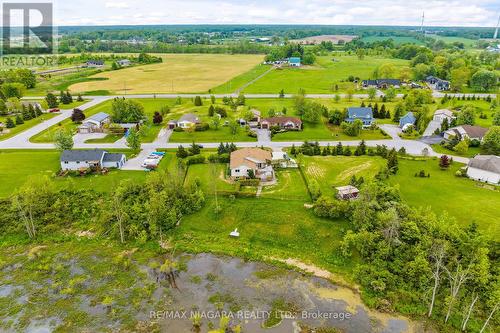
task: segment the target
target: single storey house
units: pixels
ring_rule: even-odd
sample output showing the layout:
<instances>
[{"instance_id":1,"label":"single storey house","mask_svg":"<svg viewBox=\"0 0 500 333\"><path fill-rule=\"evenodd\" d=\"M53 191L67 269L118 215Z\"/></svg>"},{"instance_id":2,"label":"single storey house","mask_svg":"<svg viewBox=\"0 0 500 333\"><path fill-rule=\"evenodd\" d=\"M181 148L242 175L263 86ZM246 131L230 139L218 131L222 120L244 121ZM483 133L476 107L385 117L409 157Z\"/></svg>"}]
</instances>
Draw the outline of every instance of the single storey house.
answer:
<instances>
[{"instance_id":1,"label":"single storey house","mask_svg":"<svg viewBox=\"0 0 500 333\"><path fill-rule=\"evenodd\" d=\"M410 125L415 125L416 119L416 118L413 113L414 112L408 112L407 114L400 118L399 125L400 128L404 128Z\"/></svg>"},{"instance_id":2,"label":"single storey house","mask_svg":"<svg viewBox=\"0 0 500 333\"><path fill-rule=\"evenodd\" d=\"M104 66L104 61L100 60L90 60L85 63L86 68L87 67L92 68L99 68Z\"/></svg>"},{"instance_id":3,"label":"single storey house","mask_svg":"<svg viewBox=\"0 0 500 333\"><path fill-rule=\"evenodd\" d=\"M362 120L364 128L372 125L374 121L372 108L370 107L349 107L347 110L347 118L344 120L349 123L353 123L356 119Z\"/></svg>"},{"instance_id":4,"label":"single storey house","mask_svg":"<svg viewBox=\"0 0 500 333\"><path fill-rule=\"evenodd\" d=\"M426 82L432 86L435 90L439 90L441 91L450 89L450 82L445 80L443 80L434 76L429 76L426 78Z\"/></svg>"},{"instance_id":5,"label":"single storey house","mask_svg":"<svg viewBox=\"0 0 500 333\"><path fill-rule=\"evenodd\" d=\"M493 155L478 155L469 161L467 169L467 176L472 179L483 182L486 182L492 184L500 184L500 157Z\"/></svg>"},{"instance_id":6,"label":"single storey house","mask_svg":"<svg viewBox=\"0 0 500 333\"><path fill-rule=\"evenodd\" d=\"M128 59L122 59L117 61L118 65L122 67L127 67L131 65L131 61Z\"/></svg>"},{"instance_id":7,"label":"single storey house","mask_svg":"<svg viewBox=\"0 0 500 333\"><path fill-rule=\"evenodd\" d=\"M120 169L126 162L126 158L124 154L114 153L109 153L103 150L97 149L92 150L64 150L61 155L60 160L61 170L77 170L93 168L116 168Z\"/></svg>"},{"instance_id":8,"label":"single storey house","mask_svg":"<svg viewBox=\"0 0 500 333\"><path fill-rule=\"evenodd\" d=\"M249 171L253 171L254 177L265 181L269 181L274 179L274 171L271 165L272 155L270 151L258 148L244 148L232 152L230 156L230 160L231 178L236 180L249 178Z\"/></svg>"},{"instance_id":9,"label":"single storey house","mask_svg":"<svg viewBox=\"0 0 500 333\"><path fill-rule=\"evenodd\" d=\"M477 140L482 141L483 137L487 133L488 129L480 126L462 125L460 126L454 127L444 132L444 138L448 140L453 139L451 138L456 137L460 140L468 139L471 140Z\"/></svg>"},{"instance_id":10,"label":"single storey house","mask_svg":"<svg viewBox=\"0 0 500 333\"><path fill-rule=\"evenodd\" d=\"M176 126L184 129L191 128L201 123L201 121L197 115L190 113L184 115L176 122ZM169 129L171 124L169 121Z\"/></svg>"},{"instance_id":11,"label":"single storey house","mask_svg":"<svg viewBox=\"0 0 500 333\"><path fill-rule=\"evenodd\" d=\"M358 198L360 191L355 187L351 185L347 185L349 186L336 187L337 193L337 198L341 200L352 200Z\"/></svg>"},{"instance_id":12,"label":"single storey house","mask_svg":"<svg viewBox=\"0 0 500 333\"><path fill-rule=\"evenodd\" d=\"M301 58L299 57L290 57L288 60L289 66L294 67L301 67Z\"/></svg>"},{"instance_id":13,"label":"single storey house","mask_svg":"<svg viewBox=\"0 0 500 333\"><path fill-rule=\"evenodd\" d=\"M401 81L397 79L377 79L375 80L364 80L362 81L362 85L364 88L373 87L380 89L385 89L392 86L397 88L401 86Z\"/></svg>"},{"instance_id":14,"label":"single storey house","mask_svg":"<svg viewBox=\"0 0 500 333\"><path fill-rule=\"evenodd\" d=\"M454 114L451 110L445 109L441 109L434 112L433 120L440 123L440 124L446 119L447 119L449 123L454 119L456 118Z\"/></svg>"},{"instance_id":15,"label":"single storey house","mask_svg":"<svg viewBox=\"0 0 500 333\"><path fill-rule=\"evenodd\" d=\"M278 126L279 128L289 130L301 130L302 128L302 120L298 118L294 117L280 116L275 117L267 118L261 121L261 128L264 129L269 129L272 127Z\"/></svg>"},{"instance_id":16,"label":"single storey house","mask_svg":"<svg viewBox=\"0 0 500 333\"><path fill-rule=\"evenodd\" d=\"M111 118L109 114L102 112L100 112L90 117L85 119L82 124L78 128L78 132L82 134L96 133L103 132L105 125L111 123Z\"/></svg>"}]
</instances>

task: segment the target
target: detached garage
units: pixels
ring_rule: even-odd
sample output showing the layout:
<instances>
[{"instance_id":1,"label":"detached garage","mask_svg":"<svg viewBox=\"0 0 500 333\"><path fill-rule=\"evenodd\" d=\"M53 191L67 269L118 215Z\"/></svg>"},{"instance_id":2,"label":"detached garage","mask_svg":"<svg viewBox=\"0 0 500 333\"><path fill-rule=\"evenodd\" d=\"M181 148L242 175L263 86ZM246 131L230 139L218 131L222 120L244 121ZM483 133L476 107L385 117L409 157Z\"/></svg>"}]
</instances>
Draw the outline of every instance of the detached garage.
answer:
<instances>
[{"instance_id":1,"label":"detached garage","mask_svg":"<svg viewBox=\"0 0 500 333\"><path fill-rule=\"evenodd\" d=\"M500 157L492 155L478 155L469 161L467 172L467 176L472 179L483 182L486 182L492 184L500 184Z\"/></svg>"}]
</instances>

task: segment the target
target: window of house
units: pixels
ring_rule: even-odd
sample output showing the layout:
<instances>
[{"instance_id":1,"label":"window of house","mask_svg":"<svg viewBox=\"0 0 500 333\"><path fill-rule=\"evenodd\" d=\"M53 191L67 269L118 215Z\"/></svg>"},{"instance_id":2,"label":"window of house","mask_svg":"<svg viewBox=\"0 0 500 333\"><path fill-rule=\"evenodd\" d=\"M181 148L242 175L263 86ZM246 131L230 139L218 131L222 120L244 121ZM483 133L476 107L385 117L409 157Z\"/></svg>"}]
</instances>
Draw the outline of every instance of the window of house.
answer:
<instances>
[{"instance_id":1,"label":"window of house","mask_svg":"<svg viewBox=\"0 0 500 333\"><path fill-rule=\"evenodd\" d=\"M236 169L235 172L238 173L241 171L238 169Z\"/></svg>"}]
</instances>

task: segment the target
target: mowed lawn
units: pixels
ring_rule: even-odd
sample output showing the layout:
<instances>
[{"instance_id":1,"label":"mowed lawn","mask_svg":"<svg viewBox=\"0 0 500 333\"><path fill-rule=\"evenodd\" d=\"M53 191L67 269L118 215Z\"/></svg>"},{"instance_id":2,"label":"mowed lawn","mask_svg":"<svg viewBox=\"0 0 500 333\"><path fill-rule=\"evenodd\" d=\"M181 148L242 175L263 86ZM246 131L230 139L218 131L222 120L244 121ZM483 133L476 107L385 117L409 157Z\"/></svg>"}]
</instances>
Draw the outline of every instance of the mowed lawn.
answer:
<instances>
[{"instance_id":1,"label":"mowed lawn","mask_svg":"<svg viewBox=\"0 0 500 333\"><path fill-rule=\"evenodd\" d=\"M57 189L72 186L75 188L93 189L100 192L110 192L118 185L121 180L128 179L144 182L148 173L141 171L130 171L112 170L106 175L95 175L80 177L57 177L56 175L60 168L60 152L53 150L2 150L0 153L0 198L8 197L17 189L25 183L30 176L36 177L43 176L48 176L53 182ZM173 154L167 156L160 166L167 165Z\"/></svg>"},{"instance_id":2,"label":"mowed lawn","mask_svg":"<svg viewBox=\"0 0 500 333\"><path fill-rule=\"evenodd\" d=\"M260 197L265 198L270 198L284 200L288 201L293 200L303 202L309 202L311 199L308 193L306 185L303 178L298 169L285 169L276 171L277 184L275 185L264 187Z\"/></svg>"},{"instance_id":3,"label":"mowed lawn","mask_svg":"<svg viewBox=\"0 0 500 333\"><path fill-rule=\"evenodd\" d=\"M53 113L45 113L40 116L36 118L24 121L24 123L20 125L16 125L16 127L8 129L4 128L4 132L0 134L0 141L5 140L14 136L32 127L52 118L57 115ZM5 122L8 117L0 116L0 122L6 123ZM11 116L10 118L15 122L15 117Z\"/></svg>"},{"instance_id":4,"label":"mowed lawn","mask_svg":"<svg viewBox=\"0 0 500 333\"><path fill-rule=\"evenodd\" d=\"M335 93L335 85L339 86L339 93L356 88L354 83L346 82L349 76L358 77L362 79L368 79L372 77L374 70L383 64L393 64L395 71L394 76L398 77L398 72L401 67L408 66L409 62L405 60L368 56L360 61L356 56L342 55L318 56L316 63L312 66L304 66L300 68L285 68L272 71L243 90L246 93L278 93L283 89L286 93L295 94L301 89L305 89L306 93Z\"/></svg>"},{"instance_id":5,"label":"mowed lawn","mask_svg":"<svg viewBox=\"0 0 500 333\"><path fill-rule=\"evenodd\" d=\"M465 226L473 222L477 223L481 229L498 239L500 235L500 191L498 187L492 186L485 186L468 179L455 177L455 172L464 165L459 163L454 163L449 170L443 171L438 167L438 160L411 161L399 159L399 171L397 175L390 178L389 182L394 185L399 184L400 189L403 199L413 206L424 207L431 207L434 212L441 213L445 211L451 216L455 217L458 223ZM418 178L413 175L421 170L430 173L431 178Z\"/></svg>"},{"instance_id":6,"label":"mowed lawn","mask_svg":"<svg viewBox=\"0 0 500 333\"><path fill-rule=\"evenodd\" d=\"M91 77L106 80L83 82L70 86L70 90L75 93L88 91L107 90L114 93L186 93L206 92L210 89L220 85L243 73L251 70L264 59L262 55L238 55L216 54L164 54L162 63L139 66L113 71L109 71L97 74Z\"/></svg>"},{"instance_id":7,"label":"mowed lawn","mask_svg":"<svg viewBox=\"0 0 500 333\"><path fill-rule=\"evenodd\" d=\"M335 196L337 192L335 187L348 185L352 177L355 176L358 178L362 177L367 181L371 179L386 165L386 161L380 157L358 156L303 156L301 162L303 171L308 181L312 180L316 180L321 188L322 194L329 196Z\"/></svg>"}]
</instances>

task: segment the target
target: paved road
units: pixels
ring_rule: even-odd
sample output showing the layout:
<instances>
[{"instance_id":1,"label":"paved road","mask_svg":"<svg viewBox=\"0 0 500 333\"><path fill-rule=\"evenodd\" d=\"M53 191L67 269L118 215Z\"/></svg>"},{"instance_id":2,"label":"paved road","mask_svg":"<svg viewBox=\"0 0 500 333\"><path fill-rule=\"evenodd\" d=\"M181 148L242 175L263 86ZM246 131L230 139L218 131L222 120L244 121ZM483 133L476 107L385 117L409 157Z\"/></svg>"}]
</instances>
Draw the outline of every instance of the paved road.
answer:
<instances>
[{"instance_id":1,"label":"paved road","mask_svg":"<svg viewBox=\"0 0 500 333\"><path fill-rule=\"evenodd\" d=\"M31 137L68 118L71 117L72 110L61 110L61 113L54 117L30 128L22 132L15 136L0 142L0 149L49 149L54 147L54 145L50 143L47 144L33 143L29 141ZM79 109L84 110L101 103L111 97L102 96L93 98L91 101L80 106Z\"/></svg>"}]
</instances>

